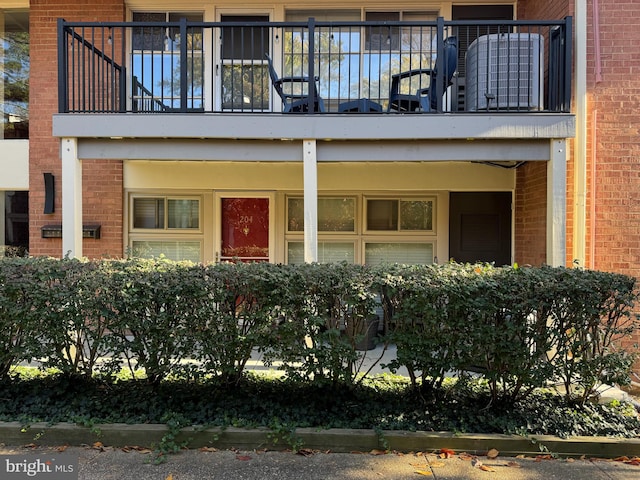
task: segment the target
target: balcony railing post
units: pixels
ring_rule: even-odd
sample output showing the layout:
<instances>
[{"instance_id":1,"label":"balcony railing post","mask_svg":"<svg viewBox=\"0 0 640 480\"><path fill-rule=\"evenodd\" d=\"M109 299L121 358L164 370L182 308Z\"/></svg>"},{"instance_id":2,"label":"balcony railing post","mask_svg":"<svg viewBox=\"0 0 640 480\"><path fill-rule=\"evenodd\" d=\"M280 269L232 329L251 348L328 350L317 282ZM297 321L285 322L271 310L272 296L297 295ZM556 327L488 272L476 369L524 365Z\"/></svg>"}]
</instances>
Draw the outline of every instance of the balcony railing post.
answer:
<instances>
[{"instance_id":1,"label":"balcony railing post","mask_svg":"<svg viewBox=\"0 0 640 480\"><path fill-rule=\"evenodd\" d=\"M187 58L187 20L183 16L180 20L180 112L187 112L187 89L188 91L187 72L188 65Z\"/></svg>"},{"instance_id":2,"label":"balcony railing post","mask_svg":"<svg viewBox=\"0 0 640 480\"><path fill-rule=\"evenodd\" d=\"M444 85L446 76L445 69L444 44L444 17L438 17L436 26L437 34L437 44L436 69L436 90L437 112L443 112L443 97L446 86Z\"/></svg>"},{"instance_id":3,"label":"balcony railing post","mask_svg":"<svg viewBox=\"0 0 640 480\"><path fill-rule=\"evenodd\" d=\"M315 18L311 16L308 20L309 38L308 47L309 51L308 60L308 75L309 79L308 106L308 111L313 113L315 107L314 100L316 96L315 87L315 70L314 66L315 62Z\"/></svg>"},{"instance_id":4,"label":"balcony railing post","mask_svg":"<svg viewBox=\"0 0 640 480\"><path fill-rule=\"evenodd\" d=\"M60 18L57 21L57 27L58 49L57 55L58 57L58 109L59 113L68 113L69 109L68 103L67 86L68 79L67 48L67 42L65 32L64 19Z\"/></svg>"}]
</instances>

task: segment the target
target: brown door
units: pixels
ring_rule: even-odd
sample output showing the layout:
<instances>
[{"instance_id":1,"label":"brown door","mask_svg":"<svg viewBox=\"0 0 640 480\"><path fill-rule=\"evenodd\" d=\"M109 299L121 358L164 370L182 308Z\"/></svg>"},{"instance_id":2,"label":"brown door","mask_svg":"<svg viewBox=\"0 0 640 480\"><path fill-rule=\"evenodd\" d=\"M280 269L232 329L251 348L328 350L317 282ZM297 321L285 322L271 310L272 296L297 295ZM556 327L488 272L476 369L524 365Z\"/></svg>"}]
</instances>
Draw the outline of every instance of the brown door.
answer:
<instances>
[{"instance_id":1,"label":"brown door","mask_svg":"<svg viewBox=\"0 0 640 480\"><path fill-rule=\"evenodd\" d=\"M269 261L269 198L252 198L221 198L220 202L221 222L220 226L221 240L221 250L220 261Z\"/></svg>"},{"instance_id":2,"label":"brown door","mask_svg":"<svg viewBox=\"0 0 640 480\"><path fill-rule=\"evenodd\" d=\"M474 262L492 262L498 266L511 264L511 212L512 196L511 192L451 192L450 197L450 215L449 220L450 226L449 257L459 263Z\"/></svg>"}]
</instances>

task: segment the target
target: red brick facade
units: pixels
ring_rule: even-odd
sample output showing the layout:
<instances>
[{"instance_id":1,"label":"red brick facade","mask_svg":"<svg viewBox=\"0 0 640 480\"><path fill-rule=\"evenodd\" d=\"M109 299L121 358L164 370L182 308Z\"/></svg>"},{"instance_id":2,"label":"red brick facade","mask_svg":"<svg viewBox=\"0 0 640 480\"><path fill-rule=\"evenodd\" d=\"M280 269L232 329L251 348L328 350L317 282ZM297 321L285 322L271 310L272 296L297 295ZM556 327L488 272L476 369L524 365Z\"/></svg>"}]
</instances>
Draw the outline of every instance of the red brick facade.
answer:
<instances>
[{"instance_id":1,"label":"red brick facade","mask_svg":"<svg viewBox=\"0 0 640 480\"><path fill-rule=\"evenodd\" d=\"M125 9L123 0L31 0L30 5L30 54L31 60L30 83L30 108L32 113L30 123L29 193L30 201L30 255L61 256L61 240L40 238L42 225L61 223L61 163L59 149L60 141L52 136L52 115L58 111L56 74L57 70L57 36L56 25L57 19L92 21L123 21ZM87 257L114 256L123 256L122 220L123 214L122 164L120 160L106 161L83 161L83 222L101 224L101 240L84 240L83 251ZM55 213L43 214L45 193L43 175L46 171L55 175Z\"/></svg>"},{"instance_id":2,"label":"red brick facade","mask_svg":"<svg viewBox=\"0 0 640 480\"><path fill-rule=\"evenodd\" d=\"M546 262L546 210L547 206L546 195L546 172L547 166L545 162L530 162L518 168L516 176L515 209L515 234L514 261L521 265L539 265Z\"/></svg>"},{"instance_id":3,"label":"red brick facade","mask_svg":"<svg viewBox=\"0 0 640 480\"><path fill-rule=\"evenodd\" d=\"M514 258L517 263L522 264L540 265L546 262L546 245L547 169L546 165L529 163L518 169L516 177ZM517 15L518 19L536 20L553 18L560 19L573 14L573 1L542 0L521 0L518 4ZM567 242L567 264L571 264L572 258L572 226L573 210L572 206L573 190L573 163L570 156L567 163ZM568 149L569 155L573 150L571 146L571 140L568 140Z\"/></svg>"}]
</instances>

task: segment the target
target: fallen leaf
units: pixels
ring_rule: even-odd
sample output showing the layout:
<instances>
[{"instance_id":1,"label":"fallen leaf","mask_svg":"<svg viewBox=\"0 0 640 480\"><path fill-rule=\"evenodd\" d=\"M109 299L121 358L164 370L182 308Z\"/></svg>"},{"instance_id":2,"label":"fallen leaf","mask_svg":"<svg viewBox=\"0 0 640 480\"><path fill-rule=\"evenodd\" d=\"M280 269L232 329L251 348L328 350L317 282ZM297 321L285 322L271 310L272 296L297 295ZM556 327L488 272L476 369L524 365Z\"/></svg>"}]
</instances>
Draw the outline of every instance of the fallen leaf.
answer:
<instances>
[{"instance_id":1,"label":"fallen leaf","mask_svg":"<svg viewBox=\"0 0 640 480\"><path fill-rule=\"evenodd\" d=\"M568 463L574 463L575 461L575 459L573 458L567 458L566 461Z\"/></svg>"},{"instance_id":2,"label":"fallen leaf","mask_svg":"<svg viewBox=\"0 0 640 480\"><path fill-rule=\"evenodd\" d=\"M173 475L170 473L166 478L165 480L173 480Z\"/></svg>"},{"instance_id":3,"label":"fallen leaf","mask_svg":"<svg viewBox=\"0 0 640 480\"><path fill-rule=\"evenodd\" d=\"M62 452L66 451L66 450L68 447L68 445L62 445L64 446L60 446L56 448L57 453L58 452Z\"/></svg>"},{"instance_id":4,"label":"fallen leaf","mask_svg":"<svg viewBox=\"0 0 640 480\"><path fill-rule=\"evenodd\" d=\"M435 461L433 462L429 462L429 466L433 468L437 468L444 467L446 463Z\"/></svg>"},{"instance_id":5,"label":"fallen leaf","mask_svg":"<svg viewBox=\"0 0 640 480\"><path fill-rule=\"evenodd\" d=\"M33 449L37 448L37 445L35 443L31 443L29 444L23 445L23 448L28 449Z\"/></svg>"},{"instance_id":6,"label":"fallen leaf","mask_svg":"<svg viewBox=\"0 0 640 480\"><path fill-rule=\"evenodd\" d=\"M494 459L498 457L499 453L499 452L497 449L493 448L489 450L486 455L488 459Z\"/></svg>"},{"instance_id":7,"label":"fallen leaf","mask_svg":"<svg viewBox=\"0 0 640 480\"><path fill-rule=\"evenodd\" d=\"M515 468L521 468L521 465L518 463L513 461L509 461L507 464L508 467Z\"/></svg>"},{"instance_id":8,"label":"fallen leaf","mask_svg":"<svg viewBox=\"0 0 640 480\"><path fill-rule=\"evenodd\" d=\"M299 449L297 452L297 454L307 457L312 456L316 453L313 450L309 449Z\"/></svg>"},{"instance_id":9,"label":"fallen leaf","mask_svg":"<svg viewBox=\"0 0 640 480\"><path fill-rule=\"evenodd\" d=\"M463 460L471 461L472 460L476 457L465 452L463 452L459 454L459 458Z\"/></svg>"},{"instance_id":10,"label":"fallen leaf","mask_svg":"<svg viewBox=\"0 0 640 480\"><path fill-rule=\"evenodd\" d=\"M455 451L452 450L447 448L442 448L440 451L440 457L443 458L449 458L455 455Z\"/></svg>"},{"instance_id":11,"label":"fallen leaf","mask_svg":"<svg viewBox=\"0 0 640 480\"><path fill-rule=\"evenodd\" d=\"M370 455L386 455L387 453L388 452L384 450L374 449L374 450L369 451Z\"/></svg>"},{"instance_id":12,"label":"fallen leaf","mask_svg":"<svg viewBox=\"0 0 640 480\"><path fill-rule=\"evenodd\" d=\"M629 457L625 456L621 456L621 457L614 458L614 461L623 462L628 462L630 460Z\"/></svg>"},{"instance_id":13,"label":"fallen leaf","mask_svg":"<svg viewBox=\"0 0 640 480\"><path fill-rule=\"evenodd\" d=\"M105 450L103 445L102 442L98 442L100 441L96 442L92 445L92 447L93 449L98 450L102 452Z\"/></svg>"},{"instance_id":14,"label":"fallen leaf","mask_svg":"<svg viewBox=\"0 0 640 480\"><path fill-rule=\"evenodd\" d=\"M204 452L217 452L218 450L217 448L213 447L201 447L199 450L199 451Z\"/></svg>"},{"instance_id":15,"label":"fallen leaf","mask_svg":"<svg viewBox=\"0 0 640 480\"><path fill-rule=\"evenodd\" d=\"M545 455L537 455L535 460L538 461L548 460L552 460L553 458L551 455L547 454Z\"/></svg>"},{"instance_id":16,"label":"fallen leaf","mask_svg":"<svg viewBox=\"0 0 640 480\"><path fill-rule=\"evenodd\" d=\"M127 452L133 451L144 454L152 453L152 450L146 447L138 446L126 446L121 449L121 450Z\"/></svg>"},{"instance_id":17,"label":"fallen leaf","mask_svg":"<svg viewBox=\"0 0 640 480\"><path fill-rule=\"evenodd\" d=\"M242 461L248 461L252 459L252 457L247 455L236 455L236 459Z\"/></svg>"},{"instance_id":18,"label":"fallen leaf","mask_svg":"<svg viewBox=\"0 0 640 480\"><path fill-rule=\"evenodd\" d=\"M425 470L416 470L414 473L425 476L429 476L433 475L432 472Z\"/></svg>"},{"instance_id":19,"label":"fallen leaf","mask_svg":"<svg viewBox=\"0 0 640 480\"><path fill-rule=\"evenodd\" d=\"M493 468L489 466L485 465L480 465L478 468L481 470L490 472L494 472L497 471Z\"/></svg>"}]
</instances>

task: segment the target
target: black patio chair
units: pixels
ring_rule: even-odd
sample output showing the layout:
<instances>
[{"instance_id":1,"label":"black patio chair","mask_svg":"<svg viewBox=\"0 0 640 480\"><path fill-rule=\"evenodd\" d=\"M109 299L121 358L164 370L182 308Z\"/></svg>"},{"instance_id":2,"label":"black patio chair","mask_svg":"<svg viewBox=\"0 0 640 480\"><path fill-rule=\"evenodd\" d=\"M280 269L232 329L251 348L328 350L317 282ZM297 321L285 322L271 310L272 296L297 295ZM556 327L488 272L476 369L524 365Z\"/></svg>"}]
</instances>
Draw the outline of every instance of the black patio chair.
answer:
<instances>
[{"instance_id":1,"label":"black patio chair","mask_svg":"<svg viewBox=\"0 0 640 480\"><path fill-rule=\"evenodd\" d=\"M418 111L425 112L437 110L438 96L438 90L437 85L438 73L436 68L418 68L409 70L393 75L389 98L388 111L394 110L400 112L413 112ZM445 88L451 85L451 80L457 67L458 45L457 37L451 36L444 40L444 60L443 64L444 68ZM429 87L420 87L413 93L401 93L401 81L408 79L411 83L411 78L418 75L429 75ZM422 84L421 79L418 79L418 85Z\"/></svg>"},{"instance_id":2,"label":"black patio chair","mask_svg":"<svg viewBox=\"0 0 640 480\"><path fill-rule=\"evenodd\" d=\"M268 54L265 54L268 64L271 82L275 90L280 97L283 103L283 112L287 113L315 112L325 112L324 100L318 95L316 82L319 80L317 76L313 82L308 76L300 76L278 77L271 58ZM308 109L311 102L312 110Z\"/></svg>"}]
</instances>

